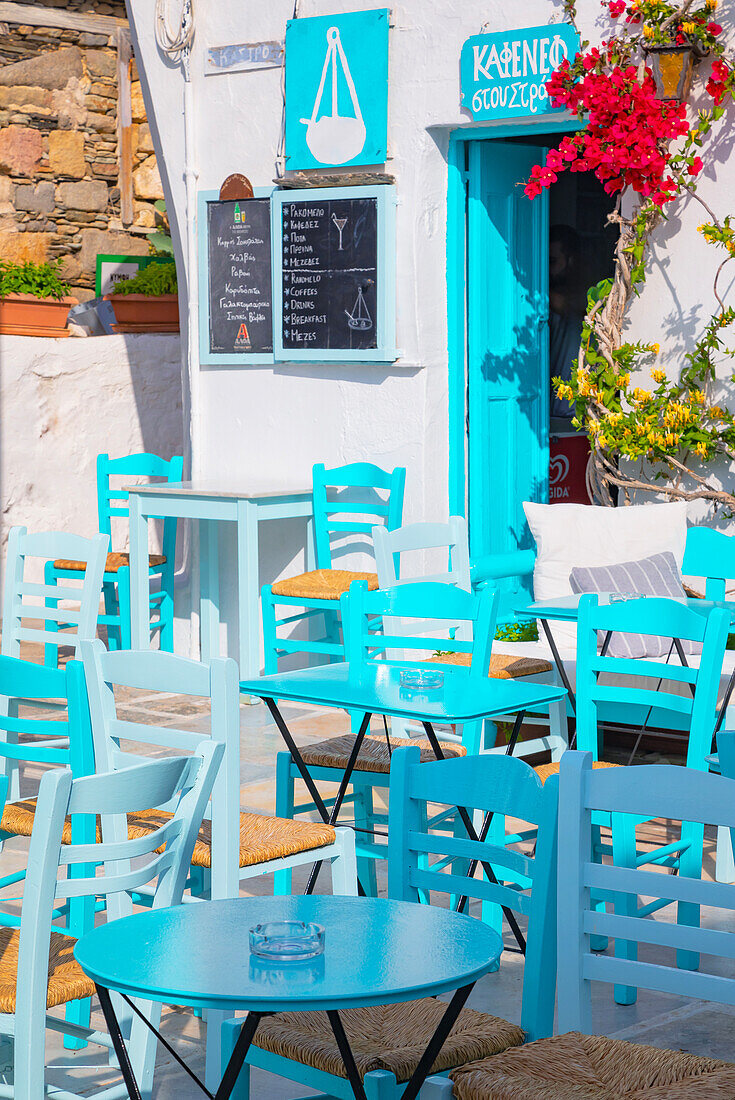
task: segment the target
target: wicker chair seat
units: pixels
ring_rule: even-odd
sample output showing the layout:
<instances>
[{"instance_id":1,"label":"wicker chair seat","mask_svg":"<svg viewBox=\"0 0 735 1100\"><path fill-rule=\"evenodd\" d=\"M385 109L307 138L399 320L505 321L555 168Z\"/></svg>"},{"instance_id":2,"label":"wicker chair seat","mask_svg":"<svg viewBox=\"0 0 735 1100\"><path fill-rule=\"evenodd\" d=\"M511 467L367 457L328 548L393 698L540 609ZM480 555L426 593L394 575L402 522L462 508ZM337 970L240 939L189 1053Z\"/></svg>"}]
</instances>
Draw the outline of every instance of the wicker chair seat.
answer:
<instances>
[{"instance_id":1,"label":"wicker chair seat","mask_svg":"<svg viewBox=\"0 0 735 1100\"><path fill-rule=\"evenodd\" d=\"M130 564L129 553L123 552L110 552L107 556L105 568L105 573L116 573L121 568ZM86 562L67 559L59 559L54 562L54 568L61 570L84 572L86 568ZM167 562L165 555L150 554L149 559L149 568L159 567Z\"/></svg>"},{"instance_id":2,"label":"wicker chair seat","mask_svg":"<svg viewBox=\"0 0 735 1100\"><path fill-rule=\"evenodd\" d=\"M437 759L428 739L395 739L389 748L385 738L379 735L369 735L364 738L355 766L355 770L388 774L390 770L392 750L398 747L417 746L421 751L421 763ZM346 769L355 740L355 733L340 736L307 746L301 750L302 757L307 766ZM465 747L456 743L442 742L442 750L447 758L461 757L466 755Z\"/></svg>"},{"instance_id":3,"label":"wicker chair seat","mask_svg":"<svg viewBox=\"0 0 735 1100\"><path fill-rule=\"evenodd\" d=\"M450 1074L457 1100L730 1100L735 1094L735 1065L686 1053L640 1045L620 1040L572 1032L551 1038L539 1040L476 1063L462 1066Z\"/></svg>"},{"instance_id":4,"label":"wicker chair seat","mask_svg":"<svg viewBox=\"0 0 735 1100\"><path fill-rule=\"evenodd\" d=\"M78 999L94 996L96 991L94 983L82 970L73 955L76 939L51 930L48 976L47 1009ZM15 1013L20 930L0 926L0 1013Z\"/></svg>"},{"instance_id":5,"label":"wicker chair seat","mask_svg":"<svg viewBox=\"0 0 735 1100\"><path fill-rule=\"evenodd\" d=\"M322 847L335 842L335 829L327 824L291 820L250 813L240 813L240 867L247 867ZM0 821L0 830L16 835L31 836L35 811L35 798L22 801L6 805ZM148 810L128 814L128 834L130 839L146 836L170 820L172 815L166 811ZM208 820L203 822L193 851L192 865L208 868L211 866L211 824ZM64 844L71 844L71 818L66 818L61 839ZM96 841L101 842L101 833L98 825Z\"/></svg>"},{"instance_id":6,"label":"wicker chair seat","mask_svg":"<svg viewBox=\"0 0 735 1100\"><path fill-rule=\"evenodd\" d=\"M394 1073L398 1081L407 1081L415 1069L446 1009L446 1003L430 998L406 1003L344 1010L340 1014L361 1078L371 1071L382 1070ZM325 1012L284 1012L261 1020L253 1042L259 1048L340 1077L347 1075ZM433 1071L438 1072L462 1064L482 1051L485 1058L524 1042L524 1034L521 1028L506 1021L465 1007L462 1011L434 1064Z\"/></svg>"},{"instance_id":7,"label":"wicker chair seat","mask_svg":"<svg viewBox=\"0 0 735 1100\"><path fill-rule=\"evenodd\" d=\"M546 659L493 652L490 660L489 677L503 679L514 679L534 675L538 675L550 672L553 666ZM432 657L428 663L435 663L455 665L470 667L472 658L470 653L448 653Z\"/></svg>"},{"instance_id":8,"label":"wicker chair seat","mask_svg":"<svg viewBox=\"0 0 735 1100\"><path fill-rule=\"evenodd\" d=\"M366 580L370 592L379 588L377 574L369 572L358 572L336 569L318 569L276 582L271 586L274 595L292 598L331 600L338 601L342 595L348 592L353 581Z\"/></svg>"},{"instance_id":9,"label":"wicker chair seat","mask_svg":"<svg viewBox=\"0 0 735 1100\"><path fill-rule=\"evenodd\" d=\"M534 767L534 770L544 784L550 776L559 774L560 764L557 760L557 762L547 763ZM592 766L593 770L609 768L620 767L621 765L609 762L601 761L595 761Z\"/></svg>"}]
</instances>

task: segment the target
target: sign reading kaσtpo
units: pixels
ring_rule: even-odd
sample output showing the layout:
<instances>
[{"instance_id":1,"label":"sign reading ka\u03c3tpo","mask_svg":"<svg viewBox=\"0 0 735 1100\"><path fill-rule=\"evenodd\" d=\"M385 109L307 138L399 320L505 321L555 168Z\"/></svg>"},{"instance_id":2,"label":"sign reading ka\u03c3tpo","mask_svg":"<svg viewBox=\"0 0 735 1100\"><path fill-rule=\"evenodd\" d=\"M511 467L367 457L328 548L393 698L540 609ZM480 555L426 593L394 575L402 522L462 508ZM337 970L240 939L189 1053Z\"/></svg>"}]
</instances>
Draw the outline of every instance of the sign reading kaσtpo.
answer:
<instances>
[{"instance_id":1,"label":"sign reading ka\u03c3tpo","mask_svg":"<svg viewBox=\"0 0 735 1100\"><path fill-rule=\"evenodd\" d=\"M560 24L473 36L464 43L461 55L461 84L462 106L470 112L474 120L492 120L500 118L523 117L552 113L556 110L550 105L545 85L552 73L567 56L572 61L580 46L580 37L570 24Z\"/></svg>"}]
</instances>

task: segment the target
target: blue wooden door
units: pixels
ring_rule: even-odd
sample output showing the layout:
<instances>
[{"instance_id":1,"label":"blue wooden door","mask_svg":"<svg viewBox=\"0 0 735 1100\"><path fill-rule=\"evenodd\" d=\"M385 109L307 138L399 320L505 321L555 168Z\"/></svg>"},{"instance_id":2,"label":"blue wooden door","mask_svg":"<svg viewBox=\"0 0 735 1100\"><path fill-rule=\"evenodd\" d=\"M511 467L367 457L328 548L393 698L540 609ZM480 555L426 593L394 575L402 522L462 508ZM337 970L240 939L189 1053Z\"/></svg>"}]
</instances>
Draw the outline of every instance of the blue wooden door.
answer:
<instances>
[{"instance_id":1,"label":"blue wooden door","mask_svg":"<svg viewBox=\"0 0 735 1100\"><path fill-rule=\"evenodd\" d=\"M468 201L468 279L467 320L468 342L469 521L472 558L526 548L533 545L521 505L524 500L544 501L548 499L549 380L548 351L548 191L532 202L525 197L522 186L544 149L510 142L479 141L470 143Z\"/></svg>"}]
</instances>

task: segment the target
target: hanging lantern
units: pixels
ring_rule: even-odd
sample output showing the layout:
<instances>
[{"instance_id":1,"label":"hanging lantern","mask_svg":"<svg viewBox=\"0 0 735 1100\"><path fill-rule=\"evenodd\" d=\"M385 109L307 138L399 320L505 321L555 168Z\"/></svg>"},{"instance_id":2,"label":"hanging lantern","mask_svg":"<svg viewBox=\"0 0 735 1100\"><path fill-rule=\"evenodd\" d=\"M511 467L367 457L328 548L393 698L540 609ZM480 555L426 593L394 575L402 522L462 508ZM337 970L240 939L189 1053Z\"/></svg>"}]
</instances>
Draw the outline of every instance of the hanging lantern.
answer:
<instances>
[{"instance_id":1,"label":"hanging lantern","mask_svg":"<svg viewBox=\"0 0 735 1100\"><path fill-rule=\"evenodd\" d=\"M651 66L659 100L685 103L690 90L695 62L701 59L691 46L659 45L649 45L645 49L647 60Z\"/></svg>"}]
</instances>

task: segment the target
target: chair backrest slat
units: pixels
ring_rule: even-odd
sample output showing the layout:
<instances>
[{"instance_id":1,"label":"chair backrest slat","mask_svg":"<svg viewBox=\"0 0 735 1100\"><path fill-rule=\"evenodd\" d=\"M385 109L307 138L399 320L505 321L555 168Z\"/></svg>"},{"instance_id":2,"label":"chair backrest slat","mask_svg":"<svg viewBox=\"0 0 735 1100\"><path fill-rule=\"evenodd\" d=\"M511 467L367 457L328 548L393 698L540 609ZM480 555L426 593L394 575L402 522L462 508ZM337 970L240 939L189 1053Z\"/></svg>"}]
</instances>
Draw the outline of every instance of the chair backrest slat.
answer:
<instances>
[{"instance_id":1,"label":"chair backrest slat","mask_svg":"<svg viewBox=\"0 0 735 1100\"><path fill-rule=\"evenodd\" d=\"M394 751L391 764L388 893L393 898L414 901L424 900L428 892L463 895L506 907L529 917L521 1023L533 1040L553 1033L556 968L556 871L558 791L557 777L550 777L544 786L529 764L516 757L484 755L421 764L419 749L407 746ZM434 816L437 806L464 807L471 816L475 810L493 814L486 842L443 833L428 825L428 805ZM506 815L535 825L536 841L533 855L523 855L505 846L505 820ZM467 874L471 859L491 864L498 883ZM426 854L436 855L437 861L426 866Z\"/></svg>"},{"instance_id":2,"label":"chair backrest slat","mask_svg":"<svg viewBox=\"0 0 735 1100\"><path fill-rule=\"evenodd\" d=\"M371 536L376 518L390 530L400 525L402 515L406 468L398 467L389 473L370 463L353 463L327 470L323 463L313 466L313 505L316 563L318 568L333 568L333 555L341 551L332 547L330 535L366 534ZM365 517L361 520L338 518L350 515ZM349 547L343 547L341 552L348 552Z\"/></svg>"},{"instance_id":3,"label":"chair backrest slat","mask_svg":"<svg viewBox=\"0 0 735 1100\"><path fill-rule=\"evenodd\" d=\"M559 973L558 1023L559 1031L576 1030L594 1034L591 982L598 981L717 1001L735 1006L735 977L705 972L705 957L735 959L735 945L730 931L701 928L681 915L705 906L724 911L723 925L729 929L735 909L735 885L702 880L701 847L687 844L682 852L676 877L628 865L602 865L591 860L598 813L610 814L619 822L626 813L644 821L664 816L667 820L735 828L735 780L680 766L658 765L593 770L591 752L567 752L561 761L559 798L558 953L566 961ZM603 957L592 952L591 936L609 935L630 943L646 944L656 948L655 961L625 957ZM680 911L679 924L651 920L651 908L638 905L638 898L659 900L663 896L686 907ZM676 950L700 956L700 973L677 965ZM615 912L597 912L600 896L614 900ZM719 734L727 745L735 733ZM635 900L632 911L625 898Z\"/></svg>"},{"instance_id":4,"label":"chair backrest slat","mask_svg":"<svg viewBox=\"0 0 735 1100\"><path fill-rule=\"evenodd\" d=\"M471 589L468 533L466 520L460 516L452 516L447 523L413 523L393 530L377 526L373 532L373 539L380 588L390 588L398 582L409 583L428 581L453 584L467 591ZM411 552L446 550L446 571L415 577L405 577L402 555Z\"/></svg>"},{"instance_id":5,"label":"chair backrest slat","mask_svg":"<svg viewBox=\"0 0 735 1100\"><path fill-rule=\"evenodd\" d=\"M705 596L709 600L724 600L726 596L726 582L735 578L735 538L722 532L707 527L693 526L688 529L686 539L682 570L687 575L706 578Z\"/></svg>"},{"instance_id":6,"label":"chair backrest slat","mask_svg":"<svg viewBox=\"0 0 735 1100\"><path fill-rule=\"evenodd\" d=\"M19 658L21 641L69 645L76 649L81 639L95 637L109 537L99 534L89 539L64 532L29 533L25 527L13 527L8 536L2 627L2 654ZM66 600L78 603L78 608L59 609L56 604L61 597L55 586L37 586L48 590L40 594L46 601L46 607L29 604L23 598L23 588L29 584L26 578L27 559L39 559L44 562L60 559L78 560L85 564L84 572L80 572L81 586ZM33 619L76 625L76 632L39 629L24 624Z\"/></svg>"},{"instance_id":7,"label":"chair backrest slat","mask_svg":"<svg viewBox=\"0 0 735 1100\"><path fill-rule=\"evenodd\" d=\"M86 673L97 771L114 772L139 762L142 754L136 749L130 752L117 745L120 738L142 745L171 748L190 754L199 751L202 745L212 741L223 744L224 761L215 778L211 802L212 855L212 897L233 897L238 895L240 843L237 825L240 802L240 732L239 675L236 663L231 659L213 659L207 665L161 651L106 651L101 641L83 644L80 649ZM209 701L209 730L195 732L174 726L159 726L119 719L115 690L116 686L167 695L174 693Z\"/></svg>"},{"instance_id":8,"label":"chair backrest slat","mask_svg":"<svg viewBox=\"0 0 735 1100\"><path fill-rule=\"evenodd\" d=\"M112 477L131 479L158 479L170 483L181 481L183 476L183 457L174 455L169 461L151 453L139 453L111 460L108 454L100 454L97 458L97 493L99 530L112 538L112 527L111 522L112 518L129 519L128 493L125 489L112 487L110 481ZM168 517L163 522L162 554L166 557L166 565L172 576L175 562L176 518ZM112 501L125 502L124 506L114 505Z\"/></svg>"},{"instance_id":9,"label":"chair backrest slat","mask_svg":"<svg viewBox=\"0 0 735 1100\"><path fill-rule=\"evenodd\" d=\"M710 751L715 728L717 701L730 620L729 612L721 608L696 611L680 601L662 598L648 598L601 605L596 594L584 594L579 600L577 646L577 744L579 748L598 754L598 724L616 708L625 708L629 721L686 730L688 734L687 762L690 767L705 768L705 757ZM669 659L619 658L598 654L598 640L609 632L615 634L634 633L671 639ZM698 666L682 667L674 647L675 640L703 644ZM615 683L608 682L611 675L615 677Z\"/></svg>"}]
</instances>

